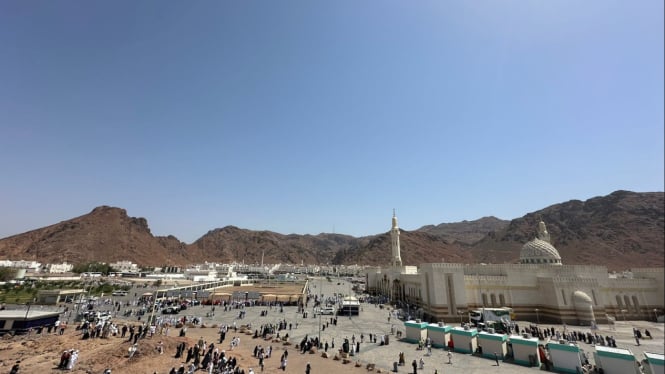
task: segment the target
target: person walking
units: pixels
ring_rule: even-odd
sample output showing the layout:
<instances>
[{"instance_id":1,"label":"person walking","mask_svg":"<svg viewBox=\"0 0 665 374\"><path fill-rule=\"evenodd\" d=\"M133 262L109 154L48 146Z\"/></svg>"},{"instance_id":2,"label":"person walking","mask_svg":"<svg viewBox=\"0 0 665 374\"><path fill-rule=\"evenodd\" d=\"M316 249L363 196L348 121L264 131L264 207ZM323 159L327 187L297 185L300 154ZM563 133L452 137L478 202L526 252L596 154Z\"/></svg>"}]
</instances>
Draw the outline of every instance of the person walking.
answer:
<instances>
[{"instance_id":1,"label":"person walking","mask_svg":"<svg viewBox=\"0 0 665 374\"><path fill-rule=\"evenodd\" d=\"M494 357L496 364L496 366L500 366L498 354L495 351L494 353Z\"/></svg>"},{"instance_id":2,"label":"person walking","mask_svg":"<svg viewBox=\"0 0 665 374\"><path fill-rule=\"evenodd\" d=\"M447 355L448 359L448 364L451 364L452 366L452 356L453 356L451 351L448 351Z\"/></svg>"},{"instance_id":3,"label":"person walking","mask_svg":"<svg viewBox=\"0 0 665 374\"><path fill-rule=\"evenodd\" d=\"M18 361L16 361L15 365L13 365L9 373L12 374L19 374L20 370L20 360Z\"/></svg>"},{"instance_id":4,"label":"person walking","mask_svg":"<svg viewBox=\"0 0 665 374\"><path fill-rule=\"evenodd\" d=\"M311 372L311 366L309 362L308 362L306 366L305 373L306 374L310 374Z\"/></svg>"},{"instance_id":5,"label":"person walking","mask_svg":"<svg viewBox=\"0 0 665 374\"><path fill-rule=\"evenodd\" d=\"M413 374L417 374L417 369L418 365L416 360L415 359L412 361L413 373Z\"/></svg>"}]
</instances>

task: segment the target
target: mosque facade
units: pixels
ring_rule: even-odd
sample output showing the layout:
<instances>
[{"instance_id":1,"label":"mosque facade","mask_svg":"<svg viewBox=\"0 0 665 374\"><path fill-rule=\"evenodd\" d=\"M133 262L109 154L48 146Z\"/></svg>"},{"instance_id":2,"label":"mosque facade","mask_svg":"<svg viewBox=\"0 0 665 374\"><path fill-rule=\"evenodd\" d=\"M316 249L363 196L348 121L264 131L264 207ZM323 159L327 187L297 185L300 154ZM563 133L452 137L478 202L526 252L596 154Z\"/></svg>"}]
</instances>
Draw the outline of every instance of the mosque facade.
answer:
<instances>
[{"instance_id":1,"label":"mosque facade","mask_svg":"<svg viewBox=\"0 0 665 374\"><path fill-rule=\"evenodd\" d=\"M522 246L519 264L424 263L417 266L404 266L401 260L397 217L393 214L391 231L391 262L389 266L369 268L365 274L368 293L387 297L391 304L409 305L416 317L429 322L452 322L465 320L470 310L493 307L512 307L517 319L541 323L551 323L575 325L590 325L594 323L608 323L614 319L625 320L654 320L664 312L665 276L664 268L636 268L620 274L610 273L605 266L591 265L564 265L558 252L551 242L545 223L541 221L538 225L536 237Z\"/></svg>"}]
</instances>

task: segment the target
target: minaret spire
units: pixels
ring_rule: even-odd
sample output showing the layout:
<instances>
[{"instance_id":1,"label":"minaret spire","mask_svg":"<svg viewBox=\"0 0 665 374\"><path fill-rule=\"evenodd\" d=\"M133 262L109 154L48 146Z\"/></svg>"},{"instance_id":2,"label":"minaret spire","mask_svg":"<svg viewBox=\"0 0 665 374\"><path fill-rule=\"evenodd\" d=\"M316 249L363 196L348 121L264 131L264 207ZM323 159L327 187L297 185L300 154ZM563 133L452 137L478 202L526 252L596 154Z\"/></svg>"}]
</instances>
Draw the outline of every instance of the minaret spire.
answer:
<instances>
[{"instance_id":1,"label":"minaret spire","mask_svg":"<svg viewBox=\"0 0 665 374\"><path fill-rule=\"evenodd\" d=\"M392 260L391 262L393 267L402 267L402 262L400 252L400 243L399 238L400 232L399 230L397 218L395 213L395 209L393 209L392 226L390 233L391 237L391 244Z\"/></svg>"}]
</instances>

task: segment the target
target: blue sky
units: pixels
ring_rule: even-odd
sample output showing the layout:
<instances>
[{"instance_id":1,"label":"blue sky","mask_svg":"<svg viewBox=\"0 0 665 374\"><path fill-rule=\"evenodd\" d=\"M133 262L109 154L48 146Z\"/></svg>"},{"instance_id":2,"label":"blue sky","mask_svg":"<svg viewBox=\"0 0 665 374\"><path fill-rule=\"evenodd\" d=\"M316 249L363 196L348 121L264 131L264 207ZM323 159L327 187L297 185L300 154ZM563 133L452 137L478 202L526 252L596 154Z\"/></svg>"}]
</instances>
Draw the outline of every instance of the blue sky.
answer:
<instances>
[{"instance_id":1,"label":"blue sky","mask_svg":"<svg viewBox=\"0 0 665 374\"><path fill-rule=\"evenodd\" d=\"M508 220L556 203L605 195L619 189L644 192L664 190L663 1L217 1L0 1L0 238L83 215L101 204L122 207L132 216L146 217L154 235L173 235L189 243L214 228L228 225L287 233L337 232L358 236L387 232L394 207L404 229L493 215Z\"/></svg>"}]
</instances>

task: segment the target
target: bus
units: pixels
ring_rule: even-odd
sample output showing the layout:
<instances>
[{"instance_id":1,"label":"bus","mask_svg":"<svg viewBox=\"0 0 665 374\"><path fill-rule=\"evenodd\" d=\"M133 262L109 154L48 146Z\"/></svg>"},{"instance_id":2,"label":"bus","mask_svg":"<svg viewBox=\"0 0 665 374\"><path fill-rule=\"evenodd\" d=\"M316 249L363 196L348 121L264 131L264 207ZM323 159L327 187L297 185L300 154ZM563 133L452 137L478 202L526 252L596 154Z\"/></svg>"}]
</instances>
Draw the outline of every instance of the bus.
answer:
<instances>
[{"instance_id":1,"label":"bus","mask_svg":"<svg viewBox=\"0 0 665 374\"><path fill-rule=\"evenodd\" d=\"M102 273L100 272L84 272L79 276L82 278L98 278L102 277Z\"/></svg>"},{"instance_id":2,"label":"bus","mask_svg":"<svg viewBox=\"0 0 665 374\"><path fill-rule=\"evenodd\" d=\"M27 311L19 310L4 310L0 311L0 336L7 334L11 335L20 334L24 334L30 331L30 329L36 329L49 326L54 326L56 321L59 320L60 312L51 312L27 309Z\"/></svg>"}]
</instances>

